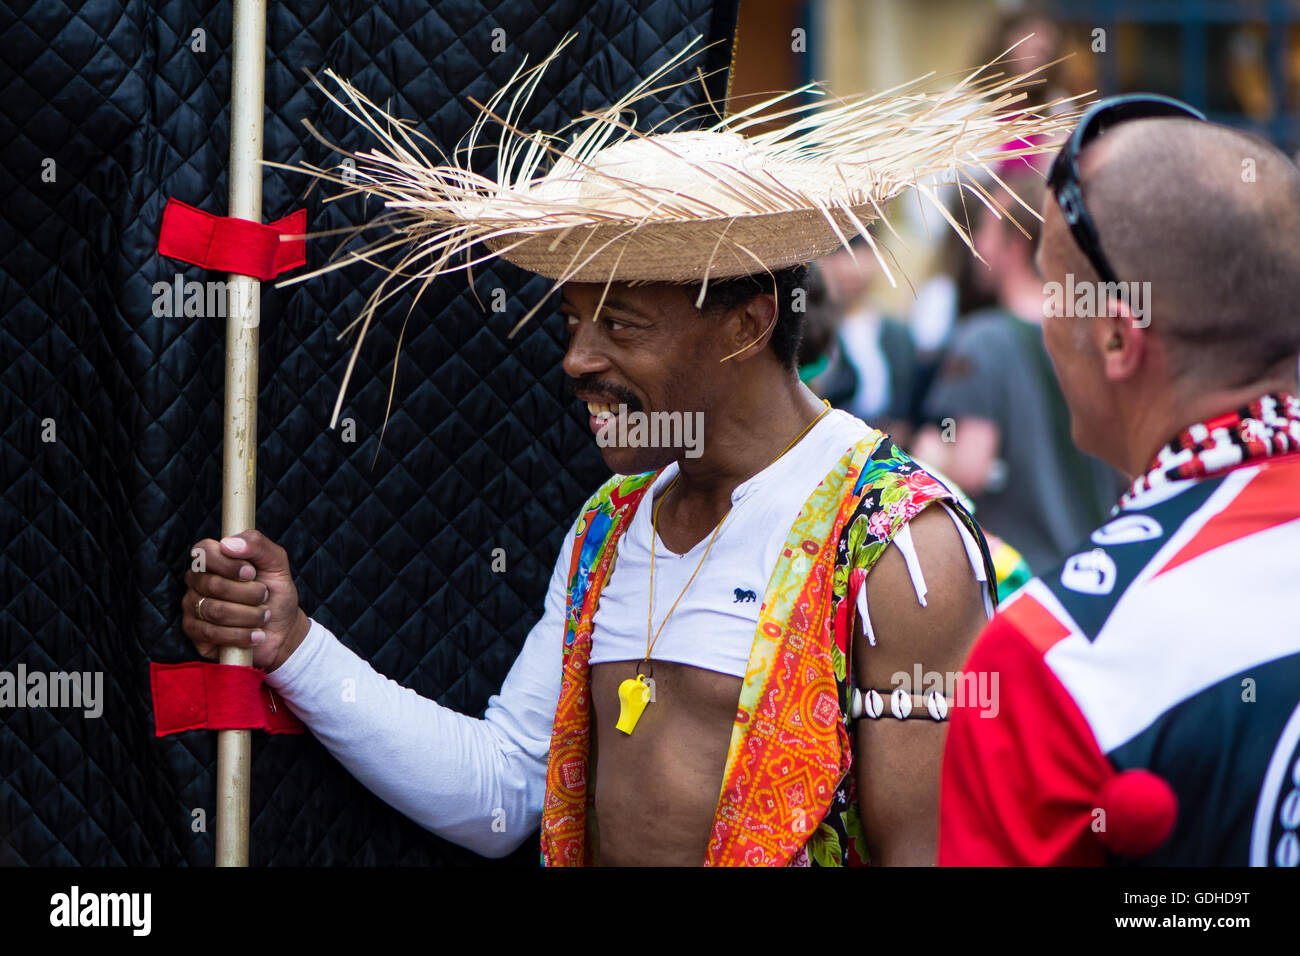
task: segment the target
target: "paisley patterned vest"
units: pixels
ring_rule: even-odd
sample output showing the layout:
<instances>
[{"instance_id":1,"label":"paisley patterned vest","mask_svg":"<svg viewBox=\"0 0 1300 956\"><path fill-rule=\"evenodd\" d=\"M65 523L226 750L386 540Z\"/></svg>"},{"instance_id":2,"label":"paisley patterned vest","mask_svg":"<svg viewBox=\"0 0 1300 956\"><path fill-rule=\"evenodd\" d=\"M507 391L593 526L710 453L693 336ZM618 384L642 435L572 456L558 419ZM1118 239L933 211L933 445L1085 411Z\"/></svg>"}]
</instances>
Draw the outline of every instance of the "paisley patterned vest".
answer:
<instances>
[{"instance_id":1,"label":"paisley patterned vest","mask_svg":"<svg viewBox=\"0 0 1300 956\"><path fill-rule=\"evenodd\" d=\"M706 851L705 865L863 865L867 856L857 804L849 712L854 683L852 653L856 600L865 578L896 532L927 505L944 499L972 531L981 549L991 592L996 580L982 533L949 490L912 461L883 434L874 430L848 450L808 499L796 519L764 595L730 741L722 785ZM567 595L561 690L551 740L541 830L542 865L593 865L598 853L594 795L589 789L592 624L601 591L612 572L619 538L658 472L612 477L588 500L578 521Z\"/></svg>"}]
</instances>

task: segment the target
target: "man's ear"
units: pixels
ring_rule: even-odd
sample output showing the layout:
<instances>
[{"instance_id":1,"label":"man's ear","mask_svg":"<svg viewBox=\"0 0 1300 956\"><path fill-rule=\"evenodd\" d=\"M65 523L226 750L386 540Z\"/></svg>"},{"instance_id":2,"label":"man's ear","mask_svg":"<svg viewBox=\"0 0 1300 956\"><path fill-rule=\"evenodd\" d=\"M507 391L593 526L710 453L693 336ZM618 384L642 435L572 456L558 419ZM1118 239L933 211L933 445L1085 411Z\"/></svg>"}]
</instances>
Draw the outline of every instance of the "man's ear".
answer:
<instances>
[{"instance_id":1,"label":"man's ear","mask_svg":"<svg viewBox=\"0 0 1300 956\"><path fill-rule=\"evenodd\" d=\"M776 293L772 292L757 295L731 313L726 322L727 334L724 338L729 354L725 355L722 360L744 361L762 353L770 340L779 312Z\"/></svg>"},{"instance_id":2,"label":"man's ear","mask_svg":"<svg viewBox=\"0 0 1300 956\"><path fill-rule=\"evenodd\" d=\"M1131 379L1142 367L1148 346L1147 337L1149 323L1137 321L1127 302L1120 298L1112 298L1098 311L1102 314L1094 319L1073 319L1090 322L1092 342L1101 358L1103 375L1109 382L1122 382Z\"/></svg>"}]
</instances>

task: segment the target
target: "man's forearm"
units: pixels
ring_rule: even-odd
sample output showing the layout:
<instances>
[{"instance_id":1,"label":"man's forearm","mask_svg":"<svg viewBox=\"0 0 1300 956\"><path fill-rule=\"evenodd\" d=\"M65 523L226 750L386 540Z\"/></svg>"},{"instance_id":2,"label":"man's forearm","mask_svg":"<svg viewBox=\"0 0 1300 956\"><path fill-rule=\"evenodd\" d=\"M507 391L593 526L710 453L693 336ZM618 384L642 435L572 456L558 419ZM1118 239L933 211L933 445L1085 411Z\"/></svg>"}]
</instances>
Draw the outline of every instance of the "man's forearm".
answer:
<instances>
[{"instance_id":1,"label":"man's forearm","mask_svg":"<svg viewBox=\"0 0 1300 956\"><path fill-rule=\"evenodd\" d=\"M446 708L381 675L316 622L311 622L309 633L293 654L267 676L267 681L346 769L378 796L428 830L488 857L504 856L514 850L538 825L545 780L545 764L509 738L508 719L475 719Z\"/></svg>"}]
</instances>

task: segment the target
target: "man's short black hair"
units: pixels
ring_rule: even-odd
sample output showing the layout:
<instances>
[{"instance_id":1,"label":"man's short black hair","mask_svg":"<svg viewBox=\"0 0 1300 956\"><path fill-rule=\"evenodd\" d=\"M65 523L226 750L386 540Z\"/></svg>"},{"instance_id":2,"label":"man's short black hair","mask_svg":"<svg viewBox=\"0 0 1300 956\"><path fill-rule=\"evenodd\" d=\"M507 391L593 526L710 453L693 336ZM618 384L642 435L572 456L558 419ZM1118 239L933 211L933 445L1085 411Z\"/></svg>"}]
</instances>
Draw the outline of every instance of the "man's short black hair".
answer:
<instances>
[{"instance_id":1,"label":"man's short black hair","mask_svg":"<svg viewBox=\"0 0 1300 956\"><path fill-rule=\"evenodd\" d=\"M745 305L757 295L776 292L778 314L770 339L770 346L783 365L792 371L797 370L796 358L803 328L809 271L806 265L800 264L788 268L746 276L709 281L701 311L705 314L715 314ZM698 295L699 285L691 288L692 299Z\"/></svg>"}]
</instances>

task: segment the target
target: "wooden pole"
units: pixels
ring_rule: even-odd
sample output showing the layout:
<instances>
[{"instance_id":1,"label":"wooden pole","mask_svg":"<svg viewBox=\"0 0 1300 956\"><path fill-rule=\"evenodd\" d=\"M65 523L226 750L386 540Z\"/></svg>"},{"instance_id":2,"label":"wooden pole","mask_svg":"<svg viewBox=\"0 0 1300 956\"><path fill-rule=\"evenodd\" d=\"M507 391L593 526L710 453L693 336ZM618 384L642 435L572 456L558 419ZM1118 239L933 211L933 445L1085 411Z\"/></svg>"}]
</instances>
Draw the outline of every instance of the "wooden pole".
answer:
<instances>
[{"instance_id":1,"label":"wooden pole","mask_svg":"<svg viewBox=\"0 0 1300 956\"><path fill-rule=\"evenodd\" d=\"M259 320L260 316L260 281L251 277L231 273L228 283L223 455L222 537L255 528ZM229 185L229 216L262 222L262 164L266 13L265 0L234 0ZM248 866L251 748L251 729L218 731L216 846L216 866ZM251 651L240 648L223 648L220 664L251 666Z\"/></svg>"}]
</instances>

